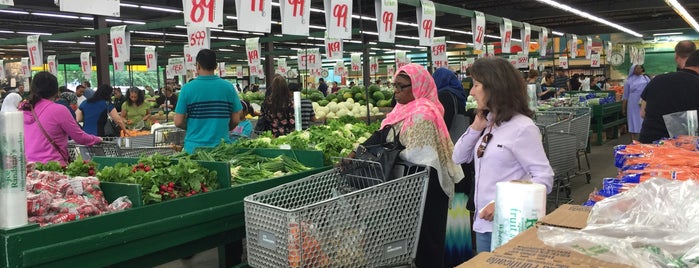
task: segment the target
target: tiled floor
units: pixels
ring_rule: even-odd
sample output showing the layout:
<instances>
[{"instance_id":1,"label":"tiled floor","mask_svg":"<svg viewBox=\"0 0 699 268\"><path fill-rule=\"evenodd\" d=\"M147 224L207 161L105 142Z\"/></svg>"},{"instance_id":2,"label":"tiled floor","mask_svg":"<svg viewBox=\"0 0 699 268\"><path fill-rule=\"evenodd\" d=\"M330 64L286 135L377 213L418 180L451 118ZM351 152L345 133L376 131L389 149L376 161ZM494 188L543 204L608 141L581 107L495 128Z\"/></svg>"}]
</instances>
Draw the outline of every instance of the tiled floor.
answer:
<instances>
[{"instance_id":1,"label":"tiled floor","mask_svg":"<svg viewBox=\"0 0 699 268\"><path fill-rule=\"evenodd\" d=\"M630 138L628 134L622 136L618 139L608 141L603 146L592 146L591 152L589 157L591 168L591 175L592 179L590 183L587 183L584 175L574 178L571 182L571 192L572 204L583 204L587 199L589 194L593 191L595 187L600 187L602 183L603 178L616 176L617 170L614 166L614 158L612 152L612 148L619 144L626 144L630 143ZM218 251L214 248L195 255L191 258L178 260L158 266L156 268L187 268L194 267L199 268L218 267Z\"/></svg>"}]
</instances>

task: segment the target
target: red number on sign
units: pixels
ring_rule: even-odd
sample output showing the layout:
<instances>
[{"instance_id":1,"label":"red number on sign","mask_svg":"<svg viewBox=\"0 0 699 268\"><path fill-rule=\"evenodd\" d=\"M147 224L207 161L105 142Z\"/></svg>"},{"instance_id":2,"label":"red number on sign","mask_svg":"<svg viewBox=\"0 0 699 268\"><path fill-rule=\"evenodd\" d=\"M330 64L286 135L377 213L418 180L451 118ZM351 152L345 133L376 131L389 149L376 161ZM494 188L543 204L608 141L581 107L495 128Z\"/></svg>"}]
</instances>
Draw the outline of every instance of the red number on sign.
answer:
<instances>
[{"instance_id":1,"label":"red number on sign","mask_svg":"<svg viewBox=\"0 0 699 268\"><path fill-rule=\"evenodd\" d=\"M214 19L214 5L215 7L214 0L209 0L207 3L207 0L191 0L192 5L192 9L190 12L190 18L193 22L197 23L202 21L205 15L208 13L208 21L213 23Z\"/></svg>"},{"instance_id":2,"label":"red number on sign","mask_svg":"<svg viewBox=\"0 0 699 268\"><path fill-rule=\"evenodd\" d=\"M146 58L147 68L151 68L152 63L150 62L153 60L154 56L153 54L147 54Z\"/></svg>"},{"instance_id":3,"label":"red number on sign","mask_svg":"<svg viewBox=\"0 0 699 268\"><path fill-rule=\"evenodd\" d=\"M186 58L187 60L185 61L190 62L194 61L193 60L193 56L192 58L191 54L186 54Z\"/></svg>"},{"instance_id":4,"label":"red number on sign","mask_svg":"<svg viewBox=\"0 0 699 268\"><path fill-rule=\"evenodd\" d=\"M303 16L305 0L288 0L289 5L293 5L293 11L292 16L296 17L299 16Z\"/></svg>"},{"instance_id":5,"label":"red number on sign","mask_svg":"<svg viewBox=\"0 0 699 268\"><path fill-rule=\"evenodd\" d=\"M190 35L190 46L203 46L205 43L206 36L206 32L204 31L198 31Z\"/></svg>"},{"instance_id":6,"label":"red number on sign","mask_svg":"<svg viewBox=\"0 0 699 268\"><path fill-rule=\"evenodd\" d=\"M382 16L382 20L384 24L384 32L388 32L393 30L393 27L394 13L392 12L385 11Z\"/></svg>"},{"instance_id":7,"label":"red number on sign","mask_svg":"<svg viewBox=\"0 0 699 268\"><path fill-rule=\"evenodd\" d=\"M340 42L333 42L327 44L327 53L329 58L332 58L333 52L339 52L340 50Z\"/></svg>"},{"instance_id":8,"label":"red number on sign","mask_svg":"<svg viewBox=\"0 0 699 268\"><path fill-rule=\"evenodd\" d=\"M115 58L119 58L120 56L119 57L118 45L123 44L123 39L120 37L116 38L113 38L112 41L113 53Z\"/></svg>"},{"instance_id":9,"label":"red number on sign","mask_svg":"<svg viewBox=\"0 0 699 268\"><path fill-rule=\"evenodd\" d=\"M30 58L30 65L35 65L35 62L34 53L37 49L37 47L36 46L32 46L30 49L30 54L29 52Z\"/></svg>"},{"instance_id":10,"label":"red number on sign","mask_svg":"<svg viewBox=\"0 0 699 268\"><path fill-rule=\"evenodd\" d=\"M342 23L342 27L346 28L348 11L348 7L345 3L340 5L336 5L333 9L333 15L337 20L337 27L340 27L341 22Z\"/></svg>"},{"instance_id":11,"label":"red number on sign","mask_svg":"<svg viewBox=\"0 0 699 268\"><path fill-rule=\"evenodd\" d=\"M423 20L422 27L424 31L424 37L425 37L429 38L430 36L433 23L433 21L431 20Z\"/></svg>"},{"instance_id":12,"label":"red number on sign","mask_svg":"<svg viewBox=\"0 0 699 268\"><path fill-rule=\"evenodd\" d=\"M260 13L262 10L263 12L264 0L251 0L251 11L254 12L256 11L255 8L256 5L255 4L256 1L259 1L259 9Z\"/></svg>"},{"instance_id":13,"label":"red number on sign","mask_svg":"<svg viewBox=\"0 0 699 268\"><path fill-rule=\"evenodd\" d=\"M484 30L483 26L480 26L480 25L476 27L476 32L477 30L476 37L476 42L481 43L482 43L483 40Z\"/></svg>"}]
</instances>

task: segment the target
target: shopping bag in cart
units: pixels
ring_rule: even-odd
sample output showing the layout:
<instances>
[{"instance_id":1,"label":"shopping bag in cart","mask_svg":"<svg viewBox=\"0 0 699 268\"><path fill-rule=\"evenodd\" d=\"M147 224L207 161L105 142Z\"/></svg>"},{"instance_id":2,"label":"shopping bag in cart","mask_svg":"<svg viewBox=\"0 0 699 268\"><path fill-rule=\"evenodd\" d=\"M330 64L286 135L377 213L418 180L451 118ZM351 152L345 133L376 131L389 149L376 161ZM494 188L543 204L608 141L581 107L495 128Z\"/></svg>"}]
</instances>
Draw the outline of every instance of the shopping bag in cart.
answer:
<instances>
[{"instance_id":1,"label":"shopping bag in cart","mask_svg":"<svg viewBox=\"0 0 699 268\"><path fill-rule=\"evenodd\" d=\"M388 181L393 178L392 171L400 152L405 148L398 140L398 134L390 124L383 128L378 135L382 135L384 141L385 142L373 145L359 145L356 151L355 159L379 163L382 170L380 177L376 178L382 181ZM385 138L391 130L393 133L393 140L387 143ZM377 183L375 183L358 188L362 188L372 186ZM366 168L372 168L371 166Z\"/></svg>"}]
</instances>

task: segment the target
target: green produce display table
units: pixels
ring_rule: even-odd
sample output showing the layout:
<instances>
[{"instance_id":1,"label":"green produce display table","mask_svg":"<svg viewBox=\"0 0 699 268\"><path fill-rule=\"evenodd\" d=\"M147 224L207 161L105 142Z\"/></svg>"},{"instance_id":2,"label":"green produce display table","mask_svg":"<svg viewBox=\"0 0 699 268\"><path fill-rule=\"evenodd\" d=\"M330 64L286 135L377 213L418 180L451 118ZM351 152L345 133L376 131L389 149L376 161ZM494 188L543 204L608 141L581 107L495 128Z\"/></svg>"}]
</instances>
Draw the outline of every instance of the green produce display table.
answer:
<instances>
[{"instance_id":1,"label":"green produce display table","mask_svg":"<svg viewBox=\"0 0 699 268\"><path fill-rule=\"evenodd\" d=\"M219 267L226 267L227 256L223 254L225 245L238 242L245 236L243 197L326 170L331 167L323 167L322 152L258 149L265 155L295 154L301 163L314 169L286 176L218 190L193 196L130 209L121 212L97 216L73 222L42 227L34 224L12 229L0 229L1 246L0 267L150 267L188 256L215 247L219 248ZM115 160L111 159L94 159L105 163ZM134 159L118 159L125 163ZM108 196L107 200L113 200L116 196Z\"/></svg>"},{"instance_id":2,"label":"green produce display table","mask_svg":"<svg viewBox=\"0 0 699 268\"><path fill-rule=\"evenodd\" d=\"M610 128L613 128L613 134L611 138L615 139L618 138L618 129L619 125L625 124L627 121L626 117L622 115L622 102L616 102L607 104L591 106L593 115L592 116L592 121L591 125L592 129L597 135L596 145L603 145L603 131Z\"/></svg>"}]
</instances>

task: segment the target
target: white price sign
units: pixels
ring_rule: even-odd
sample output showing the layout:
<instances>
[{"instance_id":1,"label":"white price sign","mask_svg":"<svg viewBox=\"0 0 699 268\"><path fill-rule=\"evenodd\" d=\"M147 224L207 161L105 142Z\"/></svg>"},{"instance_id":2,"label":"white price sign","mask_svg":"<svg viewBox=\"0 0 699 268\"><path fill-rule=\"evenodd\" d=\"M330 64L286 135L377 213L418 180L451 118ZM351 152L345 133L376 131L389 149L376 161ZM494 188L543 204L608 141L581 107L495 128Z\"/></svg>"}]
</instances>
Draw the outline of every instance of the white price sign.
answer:
<instances>
[{"instance_id":1,"label":"white price sign","mask_svg":"<svg viewBox=\"0 0 699 268\"><path fill-rule=\"evenodd\" d=\"M113 62L114 71L117 72L124 71L125 69L125 63L123 62Z\"/></svg>"},{"instance_id":2,"label":"white price sign","mask_svg":"<svg viewBox=\"0 0 699 268\"><path fill-rule=\"evenodd\" d=\"M167 64L166 67L166 79L173 79L175 77L173 69L173 66L169 64Z\"/></svg>"},{"instance_id":3,"label":"white price sign","mask_svg":"<svg viewBox=\"0 0 699 268\"><path fill-rule=\"evenodd\" d=\"M512 25L511 20L507 19L508 18L503 18L503 22L500 24L501 44L502 53L511 53L511 47L512 29Z\"/></svg>"},{"instance_id":4,"label":"white price sign","mask_svg":"<svg viewBox=\"0 0 699 268\"><path fill-rule=\"evenodd\" d=\"M387 67L387 76L392 77L395 73L395 65L391 64L390 63Z\"/></svg>"},{"instance_id":5,"label":"white price sign","mask_svg":"<svg viewBox=\"0 0 699 268\"><path fill-rule=\"evenodd\" d=\"M485 29L486 25L484 13L479 11L474 11L474 15L475 15L472 19L472 24L471 22L472 28L474 48L474 54L482 54L483 47L484 41Z\"/></svg>"},{"instance_id":6,"label":"white price sign","mask_svg":"<svg viewBox=\"0 0 699 268\"><path fill-rule=\"evenodd\" d=\"M515 55L509 55L508 58L508 62L509 60L510 64L516 67L517 65L517 56Z\"/></svg>"},{"instance_id":7,"label":"white price sign","mask_svg":"<svg viewBox=\"0 0 699 268\"><path fill-rule=\"evenodd\" d=\"M538 65L538 58L529 58L529 69L537 69Z\"/></svg>"},{"instance_id":8,"label":"white price sign","mask_svg":"<svg viewBox=\"0 0 699 268\"><path fill-rule=\"evenodd\" d=\"M288 68L286 63L286 59L284 58L280 58L278 59L277 60L277 67L275 73L280 75L284 77L287 77Z\"/></svg>"},{"instance_id":9,"label":"white price sign","mask_svg":"<svg viewBox=\"0 0 699 268\"><path fill-rule=\"evenodd\" d=\"M42 44L39 40L39 35L32 35L27 37L27 48L29 56L30 62L29 62L31 67L36 67L43 66L43 51Z\"/></svg>"},{"instance_id":10,"label":"white price sign","mask_svg":"<svg viewBox=\"0 0 699 268\"><path fill-rule=\"evenodd\" d=\"M263 67L260 65L253 65L251 66L250 67L250 75L253 76L253 75L258 77L259 78L264 78L265 76Z\"/></svg>"},{"instance_id":11,"label":"white price sign","mask_svg":"<svg viewBox=\"0 0 699 268\"><path fill-rule=\"evenodd\" d=\"M244 77L244 71L243 66L239 65L238 64L235 68L236 72L236 78L241 79Z\"/></svg>"},{"instance_id":12,"label":"white price sign","mask_svg":"<svg viewBox=\"0 0 699 268\"><path fill-rule=\"evenodd\" d=\"M169 58L168 60L168 64L171 68L172 74L174 76L182 75L186 75L185 63L185 59L182 57L178 57L180 58Z\"/></svg>"},{"instance_id":13,"label":"white price sign","mask_svg":"<svg viewBox=\"0 0 699 268\"><path fill-rule=\"evenodd\" d=\"M187 45L185 45L186 46L183 46L184 57L184 61L185 73L186 71L187 70L196 70L196 54L199 51L195 52Z\"/></svg>"},{"instance_id":14,"label":"white price sign","mask_svg":"<svg viewBox=\"0 0 699 268\"><path fill-rule=\"evenodd\" d=\"M4 65L4 60L0 60L0 80L2 80L6 78L5 70Z\"/></svg>"},{"instance_id":15,"label":"white price sign","mask_svg":"<svg viewBox=\"0 0 699 268\"><path fill-rule=\"evenodd\" d=\"M326 32L325 44L326 56L327 59L334 60L342 59L343 53L343 43L341 39L336 39L327 37L328 33Z\"/></svg>"},{"instance_id":16,"label":"white price sign","mask_svg":"<svg viewBox=\"0 0 699 268\"><path fill-rule=\"evenodd\" d=\"M522 47L522 51L525 57L528 57L529 52L529 48L531 40L531 27L529 23L523 23L523 28L521 29Z\"/></svg>"},{"instance_id":17,"label":"white price sign","mask_svg":"<svg viewBox=\"0 0 699 268\"><path fill-rule=\"evenodd\" d=\"M295 35L308 36L309 34L310 4L311 0L280 0L280 11L282 19L282 35Z\"/></svg>"},{"instance_id":18,"label":"white price sign","mask_svg":"<svg viewBox=\"0 0 699 268\"><path fill-rule=\"evenodd\" d=\"M592 38L590 37L586 37L585 46L585 53L586 59L590 59L592 52Z\"/></svg>"},{"instance_id":19,"label":"white price sign","mask_svg":"<svg viewBox=\"0 0 699 268\"><path fill-rule=\"evenodd\" d=\"M352 53L351 56L351 71L357 72L361 70L361 53Z\"/></svg>"},{"instance_id":20,"label":"white price sign","mask_svg":"<svg viewBox=\"0 0 699 268\"><path fill-rule=\"evenodd\" d=\"M146 46L145 49L145 59L147 70L148 71L157 71L157 58L156 47L154 46Z\"/></svg>"},{"instance_id":21,"label":"white price sign","mask_svg":"<svg viewBox=\"0 0 699 268\"><path fill-rule=\"evenodd\" d=\"M14 6L14 1L12 0L0 0L0 5L13 6Z\"/></svg>"},{"instance_id":22,"label":"white price sign","mask_svg":"<svg viewBox=\"0 0 699 268\"><path fill-rule=\"evenodd\" d=\"M58 71L57 69L58 65L57 58L56 60L56 55L49 55L47 59L48 70L51 74L56 75L57 75Z\"/></svg>"},{"instance_id":23,"label":"white price sign","mask_svg":"<svg viewBox=\"0 0 699 268\"><path fill-rule=\"evenodd\" d=\"M590 57L591 67L600 67L600 54L591 54Z\"/></svg>"},{"instance_id":24,"label":"white price sign","mask_svg":"<svg viewBox=\"0 0 699 268\"><path fill-rule=\"evenodd\" d=\"M548 37L549 32L547 28L541 27L541 30L539 38L540 46L540 56L542 57L546 55L546 50L548 43L549 40Z\"/></svg>"},{"instance_id":25,"label":"white price sign","mask_svg":"<svg viewBox=\"0 0 699 268\"><path fill-rule=\"evenodd\" d=\"M524 55L521 53L519 53L516 57L517 62L516 63L515 67L519 69L529 68L529 61L528 56Z\"/></svg>"},{"instance_id":26,"label":"white price sign","mask_svg":"<svg viewBox=\"0 0 699 268\"><path fill-rule=\"evenodd\" d=\"M201 27L195 26L187 26L187 34L189 42L189 45L192 50L197 52L203 49L210 49L210 32L208 28Z\"/></svg>"},{"instance_id":27,"label":"white price sign","mask_svg":"<svg viewBox=\"0 0 699 268\"><path fill-rule=\"evenodd\" d=\"M335 63L334 68L334 72L336 76L346 77L347 75L347 70L344 64L344 61L340 60L339 60Z\"/></svg>"},{"instance_id":28,"label":"white price sign","mask_svg":"<svg viewBox=\"0 0 699 268\"><path fill-rule=\"evenodd\" d=\"M22 57L20 61L20 65L22 77L27 78L31 75L30 59L27 57Z\"/></svg>"},{"instance_id":29,"label":"white price sign","mask_svg":"<svg viewBox=\"0 0 699 268\"><path fill-rule=\"evenodd\" d=\"M433 42L434 34L436 12L433 1L428 0L420 0L421 6L416 10L417 14L417 18L419 38L419 45L424 46L431 46Z\"/></svg>"},{"instance_id":30,"label":"white price sign","mask_svg":"<svg viewBox=\"0 0 699 268\"><path fill-rule=\"evenodd\" d=\"M272 17L271 6L271 0L235 0L237 16L237 24L238 30L270 33L271 29L271 21Z\"/></svg>"},{"instance_id":31,"label":"white price sign","mask_svg":"<svg viewBox=\"0 0 699 268\"><path fill-rule=\"evenodd\" d=\"M378 59L375 57L370 57L370 74L372 75L374 75L378 74Z\"/></svg>"},{"instance_id":32,"label":"white price sign","mask_svg":"<svg viewBox=\"0 0 699 268\"><path fill-rule=\"evenodd\" d=\"M448 67L448 65L446 43L445 37L435 37L433 41L433 45L431 46L432 58L432 64L434 68Z\"/></svg>"},{"instance_id":33,"label":"white price sign","mask_svg":"<svg viewBox=\"0 0 699 268\"><path fill-rule=\"evenodd\" d=\"M345 39L352 39L352 10L353 4L351 0L324 0L325 15L326 21L326 28L328 32L328 36L332 38Z\"/></svg>"},{"instance_id":34,"label":"white price sign","mask_svg":"<svg viewBox=\"0 0 699 268\"><path fill-rule=\"evenodd\" d=\"M609 60L611 56L613 51L613 47L611 42L610 41L606 41L608 42L605 42L605 53L606 61L610 61Z\"/></svg>"},{"instance_id":35,"label":"white price sign","mask_svg":"<svg viewBox=\"0 0 699 268\"><path fill-rule=\"evenodd\" d=\"M259 39L260 38L257 37L253 38L247 38L246 41L246 52L248 61L248 65L251 66L260 65L260 56L261 52L260 51Z\"/></svg>"},{"instance_id":36,"label":"white price sign","mask_svg":"<svg viewBox=\"0 0 699 268\"><path fill-rule=\"evenodd\" d=\"M223 28L223 0L183 0L184 19L187 26L191 26L215 28Z\"/></svg>"},{"instance_id":37,"label":"white price sign","mask_svg":"<svg viewBox=\"0 0 699 268\"><path fill-rule=\"evenodd\" d=\"M559 67L563 69L568 69L568 57L562 56L564 57L559 57Z\"/></svg>"},{"instance_id":38,"label":"white price sign","mask_svg":"<svg viewBox=\"0 0 699 268\"><path fill-rule=\"evenodd\" d=\"M379 42L394 43L395 39L397 16L398 5L397 0L379 0L375 2L375 6L377 22L378 36Z\"/></svg>"},{"instance_id":39,"label":"white price sign","mask_svg":"<svg viewBox=\"0 0 699 268\"><path fill-rule=\"evenodd\" d=\"M405 51L396 51L395 55L397 68L400 68L410 63L410 59L407 56Z\"/></svg>"},{"instance_id":40,"label":"white price sign","mask_svg":"<svg viewBox=\"0 0 699 268\"><path fill-rule=\"evenodd\" d=\"M573 34L571 35L571 39L569 42L570 57L573 59L575 59L577 55L577 35Z\"/></svg>"},{"instance_id":41,"label":"white price sign","mask_svg":"<svg viewBox=\"0 0 699 268\"><path fill-rule=\"evenodd\" d=\"M61 1L57 1L61 11L66 12L70 12L97 15L113 17L120 17L120 0L63 0Z\"/></svg>"},{"instance_id":42,"label":"white price sign","mask_svg":"<svg viewBox=\"0 0 699 268\"><path fill-rule=\"evenodd\" d=\"M81 69L84 75L85 79L89 80L91 76L92 70L92 63L91 59L90 52L82 52L80 55L80 61Z\"/></svg>"},{"instance_id":43,"label":"white price sign","mask_svg":"<svg viewBox=\"0 0 699 268\"><path fill-rule=\"evenodd\" d=\"M126 25L122 26L115 26L110 29L110 37L112 48L112 52L113 62L125 62L130 61L130 33L126 31Z\"/></svg>"},{"instance_id":44,"label":"white price sign","mask_svg":"<svg viewBox=\"0 0 699 268\"><path fill-rule=\"evenodd\" d=\"M221 77L225 77L226 75L226 67L225 62L222 62L218 63L218 75Z\"/></svg>"},{"instance_id":45,"label":"white price sign","mask_svg":"<svg viewBox=\"0 0 699 268\"><path fill-rule=\"evenodd\" d=\"M297 54L298 58L298 65L300 70L315 69L321 69L322 67L321 61L320 52L318 48L313 48L315 49L298 50Z\"/></svg>"}]
</instances>

